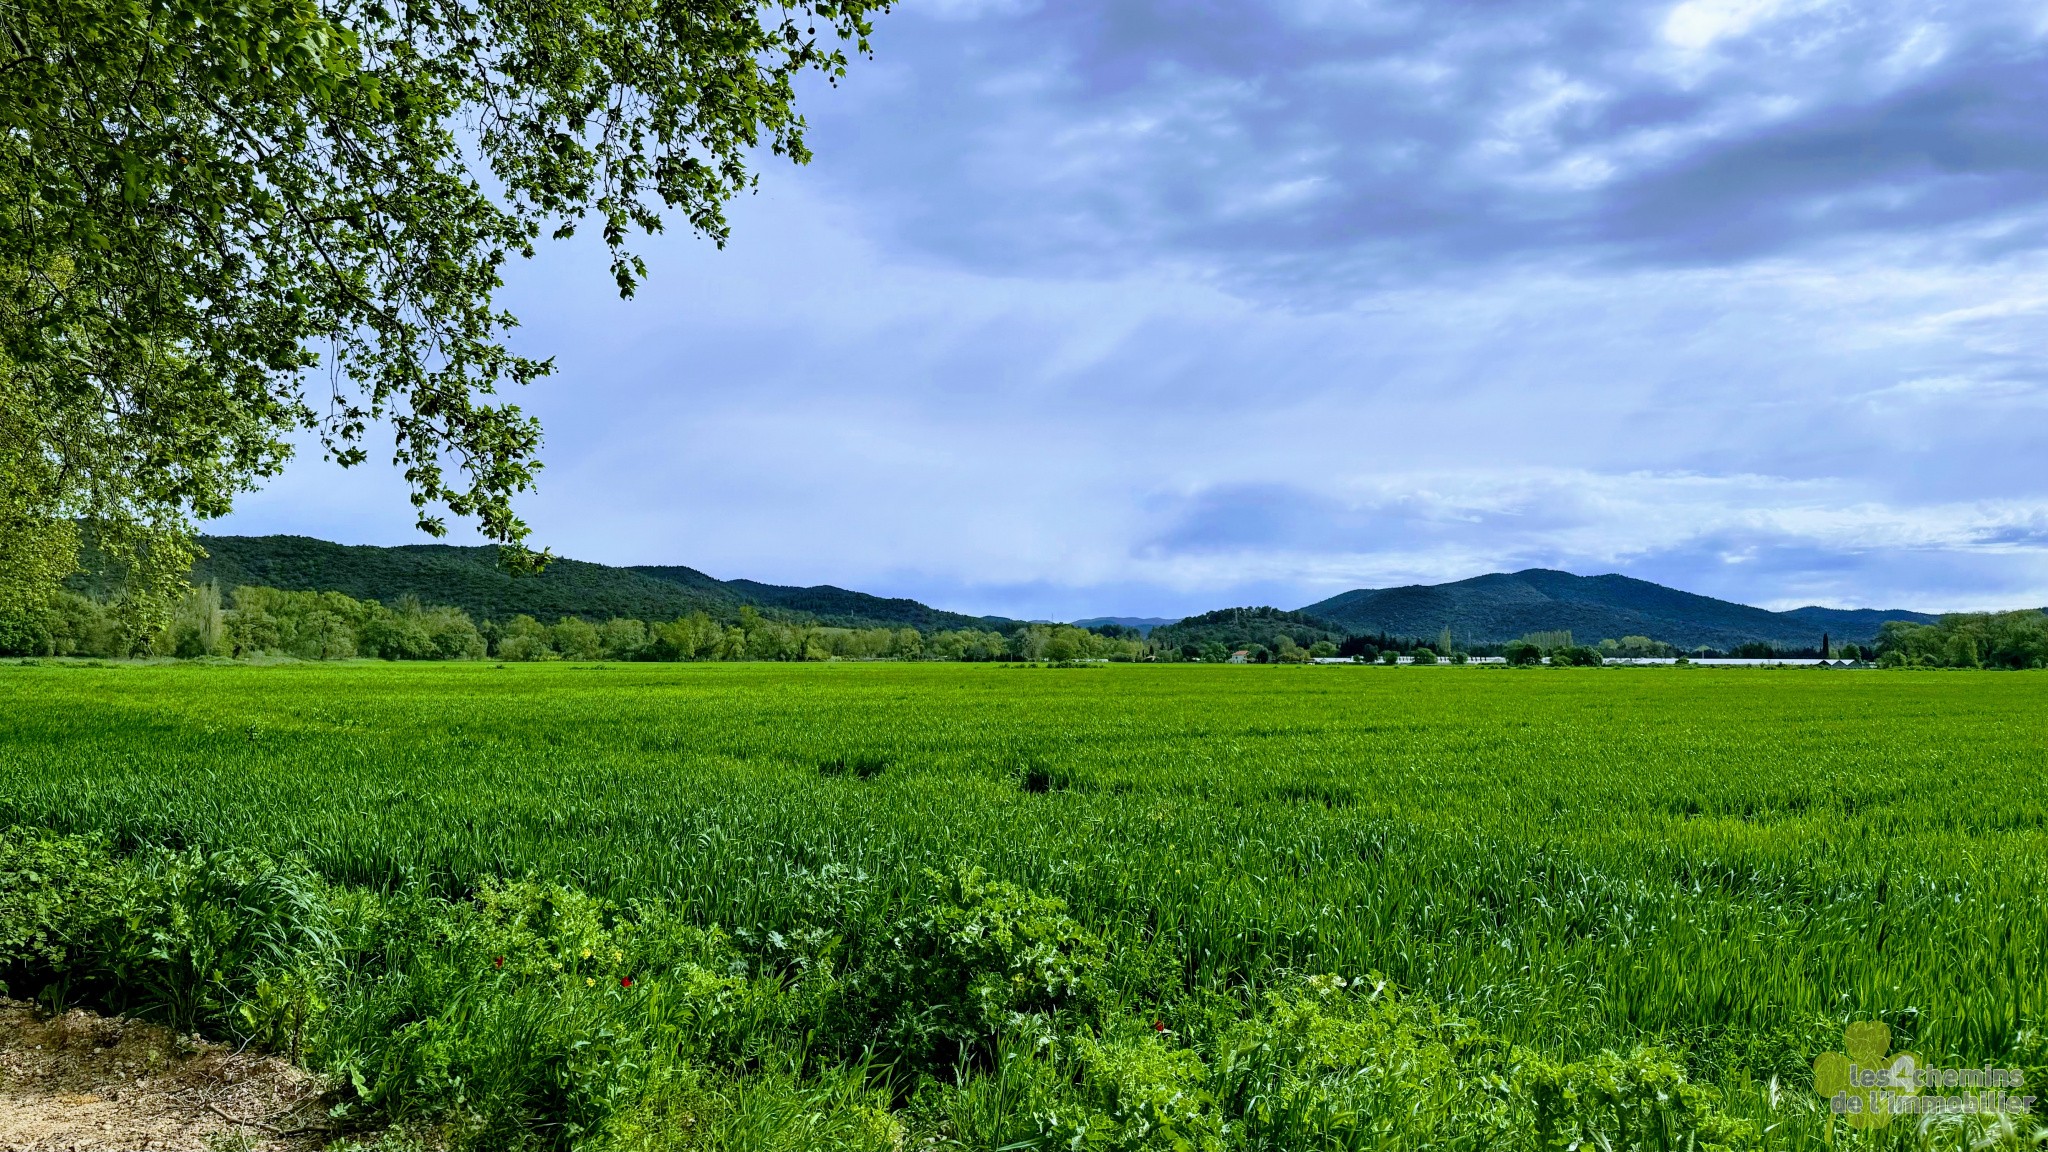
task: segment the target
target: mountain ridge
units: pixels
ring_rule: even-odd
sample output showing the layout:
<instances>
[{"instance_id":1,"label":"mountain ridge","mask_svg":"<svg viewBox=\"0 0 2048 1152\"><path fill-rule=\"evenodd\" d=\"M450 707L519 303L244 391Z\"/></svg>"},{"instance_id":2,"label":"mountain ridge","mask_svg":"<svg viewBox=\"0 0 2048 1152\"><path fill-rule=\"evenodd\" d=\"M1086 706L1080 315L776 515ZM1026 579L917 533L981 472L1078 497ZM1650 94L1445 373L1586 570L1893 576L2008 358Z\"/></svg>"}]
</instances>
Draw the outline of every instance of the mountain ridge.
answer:
<instances>
[{"instance_id":1,"label":"mountain ridge","mask_svg":"<svg viewBox=\"0 0 2048 1152\"><path fill-rule=\"evenodd\" d=\"M746 580L724 581L684 566L616 566L556 557L539 575L513 575L499 566L496 547L434 544L344 545L301 535L201 536L198 541L208 554L193 565L194 582L215 581L223 587L262 585L289 591L330 591L388 602L408 594L428 603L457 606L481 619L505 619L523 613L549 622L564 616L668 620L697 611L728 620L744 606L840 626L986 630L1015 624L1007 619L951 613L907 599L879 597L829 586L798 588Z\"/></svg>"},{"instance_id":2,"label":"mountain ridge","mask_svg":"<svg viewBox=\"0 0 2048 1152\"><path fill-rule=\"evenodd\" d=\"M523 614L550 621L565 616L671 619L697 611L730 620L746 605L773 616L855 627L1008 630L1023 621L950 612L904 597L882 597L830 585L787 586L746 579L723 580L684 565L609 565L558 557L538 576L514 576L498 566L496 548L425 543L392 546L346 545L304 536L201 536L207 555L194 566L193 579L222 585L257 584L295 591L333 591L387 602L406 595L461 608L484 620ZM1616 574L1589 576L1535 568L1438 584L1352 589L1297 610L1334 633L1378 634L1433 640L1448 626L1458 643L1499 643L1532 632L1570 630L1582 641L1639 634L1684 648L1762 641L1786 648L1816 647L1824 632L1837 641L1869 643L1886 619L1932 622L1934 615L1906 610L1841 609L1810 605L1777 613ZM1097 617L1081 621L1082 627L1114 623L1168 631L1204 618Z\"/></svg>"},{"instance_id":3,"label":"mountain ridge","mask_svg":"<svg viewBox=\"0 0 2048 1152\"><path fill-rule=\"evenodd\" d=\"M1581 641L1641 634L1682 648L1706 645L1723 648L1754 640L1795 648L1818 647L1824 632L1837 641L1870 643L1885 620L1934 621L1934 615L1907 610L1835 609L1813 606L1778 612L1697 594L1618 574L1583 576L1551 569L1531 568L1512 573L1491 573L1443 584L1354 589L1302 607L1299 611L1354 632L1384 632L1390 635L1436 637L1446 626L1460 643L1499 643L1533 632L1570 630Z\"/></svg>"},{"instance_id":4,"label":"mountain ridge","mask_svg":"<svg viewBox=\"0 0 2048 1152\"><path fill-rule=\"evenodd\" d=\"M1075 627L1091 629L1111 625L1137 629L1141 635L1149 635L1153 629L1181 622L1174 618L1115 616L1099 616L1075 620L1070 622Z\"/></svg>"}]
</instances>

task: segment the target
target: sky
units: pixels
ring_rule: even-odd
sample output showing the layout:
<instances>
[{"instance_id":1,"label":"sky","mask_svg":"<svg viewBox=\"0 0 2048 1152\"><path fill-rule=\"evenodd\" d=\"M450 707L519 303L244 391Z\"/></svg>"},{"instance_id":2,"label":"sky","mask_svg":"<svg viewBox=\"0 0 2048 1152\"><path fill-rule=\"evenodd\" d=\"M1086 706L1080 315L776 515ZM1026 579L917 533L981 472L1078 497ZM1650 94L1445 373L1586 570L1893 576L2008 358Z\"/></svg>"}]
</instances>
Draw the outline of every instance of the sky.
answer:
<instances>
[{"instance_id":1,"label":"sky","mask_svg":"<svg viewBox=\"0 0 2048 1152\"><path fill-rule=\"evenodd\" d=\"M632 302L616 298L599 246L572 240L510 270L501 300L524 320L514 346L556 358L558 373L515 398L546 425L540 488L521 505L536 544L582 560L689 565L720 577L845 587L1010 617L1177 616L1240 603L1297 607L1339 592L1539 567L1629 575L1746 603L1953 610L2048 605L2048 16L2039 3L1780 0L1551 0L908 0L878 21L873 58L803 92L813 163L762 160L760 190L734 204L724 250L680 228L642 243L652 278ZM312 451L208 532L306 534L353 543L420 543L400 480L386 466L339 470Z\"/></svg>"}]
</instances>

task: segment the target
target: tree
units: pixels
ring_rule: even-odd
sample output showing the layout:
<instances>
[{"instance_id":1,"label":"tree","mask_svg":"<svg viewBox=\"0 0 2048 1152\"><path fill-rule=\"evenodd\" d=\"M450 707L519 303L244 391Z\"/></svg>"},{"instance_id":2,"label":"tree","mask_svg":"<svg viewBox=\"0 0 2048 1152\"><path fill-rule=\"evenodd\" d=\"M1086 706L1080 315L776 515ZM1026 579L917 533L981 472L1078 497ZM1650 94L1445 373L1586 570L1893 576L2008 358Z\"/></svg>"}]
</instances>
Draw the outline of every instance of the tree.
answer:
<instances>
[{"instance_id":1,"label":"tree","mask_svg":"<svg viewBox=\"0 0 2048 1152\"><path fill-rule=\"evenodd\" d=\"M501 661L546 661L559 659L559 655L550 644L549 628L530 616L522 614L515 616L501 628L495 647L495 654Z\"/></svg>"},{"instance_id":2,"label":"tree","mask_svg":"<svg viewBox=\"0 0 2048 1152\"><path fill-rule=\"evenodd\" d=\"M218 587L211 582L187 589L172 618L166 645L172 655L183 658L211 655L222 652L225 647L225 616Z\"/></svg>"},{"instance_id":3,"label":"tree","mask_svg":"<svg viewBox=\"0 0 2048 1152\"><path fill-rule=\"evenodd\" d=\"M629 297L647 271L627 242L673 215L719 244L728 236L724 205L758 180L747 162L759 151L808 160L794 80L808 70L838 78L889 0L815 0L802 6L679 0L19 0L0 9L0 411L0 531L92 519L119 557L183 575L192 557L177 550L189 519L222 515L236 494L282 467L295 431L311 430L342 465L366 460L369 425L387 423L423 531L443 534L446 514L476 518L489 538L518 547L528 534L511 501L534 482L541 431L497 390L547 375L551 361L511 353L504 339L517 320L492 304L504 262L596 218L619 293Z\"/></svg>"},{"instance_id":4,"label":"tree","mask_svg":"<svg viewBox=\"0 0 2048 1152\"><path fill-rule=\"evenodd\" d=\"M638 658L649 645L649 636L647 628L640 620L621 617L616 617L605 621L597 626L604 658L618 660L630 660Z\"/></svg>"},{"instance_id":5,"label":"tree","mask_svg":"<svg viewBox=\"0 0 2048 1152\"><path fill-rule=\"evenodd\" d=\"M550 644L563 658L573 660L595 660L604 656L603 643L598 627L578 617L564 617L547 630Z\"/></svg>"}]
</instances>

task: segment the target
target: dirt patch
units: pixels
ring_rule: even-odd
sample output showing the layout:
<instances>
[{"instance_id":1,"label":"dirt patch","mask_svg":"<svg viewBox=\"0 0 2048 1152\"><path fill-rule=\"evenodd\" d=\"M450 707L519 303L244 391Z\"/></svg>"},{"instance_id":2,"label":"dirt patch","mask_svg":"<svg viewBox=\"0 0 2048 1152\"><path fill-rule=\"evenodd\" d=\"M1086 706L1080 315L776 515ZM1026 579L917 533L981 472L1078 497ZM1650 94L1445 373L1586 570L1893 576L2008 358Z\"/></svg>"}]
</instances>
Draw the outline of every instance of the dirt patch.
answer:
<instances>
[{"instance_id":1,"label":"dirt patch","mask_svg":"<svg viewBox=\"0 0 2048 1152\"><path fill-rule=\"evenodd\" d=\"M293 1152L316 1147L329 1138L319 1100L327 1085L318 1078L281 1058L246 1052L176 1034L156 1025L75 1010L56 1017L43 1016L27 1003L0 998L0 1152L139 1152L222 1152L229 1149Z\"/></svg>"}]
</instances>

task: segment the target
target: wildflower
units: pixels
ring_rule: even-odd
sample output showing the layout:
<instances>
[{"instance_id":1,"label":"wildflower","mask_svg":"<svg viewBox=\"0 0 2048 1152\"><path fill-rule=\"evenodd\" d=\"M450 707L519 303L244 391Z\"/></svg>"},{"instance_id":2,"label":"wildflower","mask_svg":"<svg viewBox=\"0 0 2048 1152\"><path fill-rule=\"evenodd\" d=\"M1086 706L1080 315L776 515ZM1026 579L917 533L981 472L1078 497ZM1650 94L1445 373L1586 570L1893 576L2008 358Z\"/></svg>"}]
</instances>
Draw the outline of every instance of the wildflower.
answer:
<instances>
[{"instance_id":1,"label":"wildflower","mask_svg":"<svg viewBox=\"0 0 2048 1152\"><path fill-rule=\"evenodd\" d=\"M593 977L586 977L586 987L593 987L595 982Z\"/></svg>"},{"instance_id":2,"label":"wildflower","mask_svg":"<svg viewBox=\"0 0 2048 1152\"><path fill-rule=\"evenodd\" d=\"M504 957L499 956L494 958L494 968L502 969L505 963Z\"/></svg>"},{"instance_id":3,"label":"wildflower","mask_svg":"<svg viewBox=\"0 0 2048 1152\"><path fill-rule=\"evenodd\" d=\"M623 959L623 954L622 950L614 949L614 962L621 962Z\"/></svg>"},{"instance_id":4,"label":"wildflower","mask_svg":"<svg viewBox=\"0 0 2048 1152\"><path fill-rule=\"evenodd\" d=\"M581 952L582 959L589 959L592 955L592 949L589 947L584 947Z\"/></svg>"},{"instance_id":5,"label":"wildflower","mask_svg":"<svg viewBox=\"0 0 2048 1152\"><path fill-rule=\"evenodd\" d=\"M1156 1032L1162 1033L1166 1031L1166 1025L1160 1020L1153 1021L1153 1027Z\"/></svg>"},{"instance_id":6,"label":"wildflower","mask_svg":"<svg viewBox=\"0 0 2048 1152\"><path fill-rule=\"evenodd\" d=\"M633 983L631 977L621 977L620 984L622 988L630 988Z\"/></svg>"}]
</instances>

